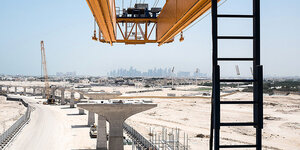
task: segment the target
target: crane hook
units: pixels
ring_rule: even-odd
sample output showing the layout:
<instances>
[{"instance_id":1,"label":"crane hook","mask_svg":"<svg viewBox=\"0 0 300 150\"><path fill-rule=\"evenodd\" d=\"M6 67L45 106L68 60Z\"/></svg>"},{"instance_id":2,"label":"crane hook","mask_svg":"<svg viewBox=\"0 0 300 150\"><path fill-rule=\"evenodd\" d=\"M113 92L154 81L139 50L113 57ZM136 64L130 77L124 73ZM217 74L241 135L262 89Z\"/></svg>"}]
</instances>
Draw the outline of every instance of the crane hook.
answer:
<instances>
[{"instance_id":1,"label":"crane hook","mask_svg":"<svg viewBox=\"0 0 300 150\"><path fill-rule=\"evenodd\" d=\"M181 30L181 35L179 40L180 42L184 41L183 32Z\"/></svg>"},{"instance_id":2,"label":"crane hook","mask_svg":"<svg viewBox=\"0 0 300 150\"><path fill-rule=\"evenodd\" d=\"M93 40L97 41L98 39L96 36L96 21L94 19L94 35L92 36L92 40Z\"/></svg>"}]
</instances>

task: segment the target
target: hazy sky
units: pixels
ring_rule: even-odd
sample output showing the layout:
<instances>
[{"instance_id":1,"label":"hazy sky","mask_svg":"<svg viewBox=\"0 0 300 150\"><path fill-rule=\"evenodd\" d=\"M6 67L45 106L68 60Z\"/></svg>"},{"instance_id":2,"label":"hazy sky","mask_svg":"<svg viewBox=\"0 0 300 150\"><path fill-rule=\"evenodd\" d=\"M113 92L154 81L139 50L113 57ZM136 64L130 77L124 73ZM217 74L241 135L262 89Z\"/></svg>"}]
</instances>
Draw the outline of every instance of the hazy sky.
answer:
<instances>
[{"instance_id":1,"label":"hazy sky","mask_svg":"<svg viewBox=\"0 0 300 150\"><path fill-rule=\"evenodd\" d=\"M9 74L40 75L41 70L40 41L44 39L49 74L54 74L58 72L76 71L80 75L105 75L109 71L120 68L128 68L132 66L142 71L156 67L162 67L162 68L175 66L175 70L188 71L194 72L198 67L201 72L211 74L211 19L210 15L184 33L185 41L179 42L177 37L174 43L168 44L158 47L157 44L137 45L132 45L116 44L112 46L90 40L93 32L93 18L91 13L85 0L18 0L16 1L0 1L0 51L1 55L0 64L0 74ZM294 0L282 1L280 0L261 0L261 37L262 63L264 66L264 71L266 75L288 76L300 75L300 50L299 46L300 38L300 0ZM242 20L220 20L220 34L225 35L236 35L251 34L251 21L246 19ZM251 56L251 41L237 41L233 42L223 41L220 44L220 56ZM251 13L251 0L228 0L225 4L220 7L220 13L242 13L247 14ZM235 74L235 63L221 64L223 76L230 76ZM241 74L245 76L250 74L250 63L240 63ZM129 4L129 0L124 1Z\"/></svg>"}]
</instances>

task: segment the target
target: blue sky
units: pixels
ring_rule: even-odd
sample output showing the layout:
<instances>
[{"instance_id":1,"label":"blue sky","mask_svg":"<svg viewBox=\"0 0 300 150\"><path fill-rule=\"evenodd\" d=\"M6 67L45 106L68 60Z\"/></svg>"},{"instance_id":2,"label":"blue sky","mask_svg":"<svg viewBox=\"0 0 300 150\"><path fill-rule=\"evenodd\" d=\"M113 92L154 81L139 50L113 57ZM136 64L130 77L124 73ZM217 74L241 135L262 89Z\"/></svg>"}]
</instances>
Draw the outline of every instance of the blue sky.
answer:
<instances>
[{"instance_id":1,"label":"blue sky","mask_svg":"<svg viewBox=\"0 0 300 150\"><path fill-rule=\"evenodd\" d=\"M41 70L40 41L44 39L47 57L48 69L49 74L54 74L58 72L76 71L80 75L105 75L109 71L120 68L128 68L132 66L142 71L156 67L161 67L163 68L175 66L175 70L188 71L194 72L198 67L201 72L211 74L211 18L208 16L184 33L185 38L184 42L180 42L176 38L174 43L168 44L158 47L157 44L137 45L130 45L116 44L112 46L90 40L93 32L93 18L85 0L49 0L45 1L31 0L19 0L15 1L0 1L0 51L1 55L0 64L0 74L9 74L40 75ZM300 38L300 1L296 0L283 1L277 0L262 0L261 7L261 33L262 39L261 43L262 57L262 62L265 74L275 76L300 76L300 50L299 46ZM220 42L221 47L220 52L220 56L247 56L251 55L251 42L242 41L232 42ZM248 20L220 20L222 26L219 27L220 33L224 35L231 34L239 35L250 34L249 28L252 22ZM247 14L251 13L251 0L228 0L225 4L220 7L220 13L243 13ZM235 73L234 63L225 63L221 65L223 76L233 76ZM250 63L239 63L242 77L250 75Z\"/></svg>"}]
</instances>

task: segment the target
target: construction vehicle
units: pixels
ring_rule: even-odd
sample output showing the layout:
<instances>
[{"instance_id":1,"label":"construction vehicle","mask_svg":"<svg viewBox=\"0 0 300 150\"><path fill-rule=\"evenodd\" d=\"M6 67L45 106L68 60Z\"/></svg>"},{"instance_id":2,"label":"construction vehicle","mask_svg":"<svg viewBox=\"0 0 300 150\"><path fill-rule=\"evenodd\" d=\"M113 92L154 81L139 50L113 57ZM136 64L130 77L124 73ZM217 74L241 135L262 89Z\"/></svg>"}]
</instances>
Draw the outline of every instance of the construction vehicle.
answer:
<instances>
[{"instance_id":1,"label":"construction vehicle","mask_svg":"<svg viewBox=\"0 0 300 150\"><path fill-rule=\"evenodd\" d=\"M50 93L50 87L48 79L48 75L46 61L46 57L44 45L44 41L41 41L41 49L42 65L44 78L45 88L45 94L47 101L48 102L44 104L54 104L55 102L55 98L52 97Z\"/></svg>"},{"instance_id":2,"label":"construction vehicle","mask_svg":"<svg viewBox=\"0 0 300 150\"><path fill-rule=\"evenodd\" d=\"M95 124L90 127L90 131L89 134L90 132L90 137L93 138L97 138L97 126Z\"/></svg>"}]
</instances>

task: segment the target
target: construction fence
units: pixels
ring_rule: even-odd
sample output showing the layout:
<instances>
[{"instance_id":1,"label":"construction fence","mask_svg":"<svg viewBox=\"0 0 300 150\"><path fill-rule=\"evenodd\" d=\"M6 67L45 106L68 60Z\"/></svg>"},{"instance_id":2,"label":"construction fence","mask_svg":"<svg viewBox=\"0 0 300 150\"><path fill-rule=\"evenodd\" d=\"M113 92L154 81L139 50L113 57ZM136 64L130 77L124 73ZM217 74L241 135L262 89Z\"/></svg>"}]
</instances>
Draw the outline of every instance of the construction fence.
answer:
<instances>
[{"instance_id":1,"label":"construction fence","mask_svg":"<svg viewBox=\"0 0 300 150\"><path fill-rule=\"evenodd\" d=\"M31 112L33 107L32 107L25 102L26 101L21 100L25 107L27 107L26 113L20 118L8 129L1 135L0 136L0 150L3 150L7 145L19 131L28 121L30 118Z\"/></svg>"}]
</instances>

